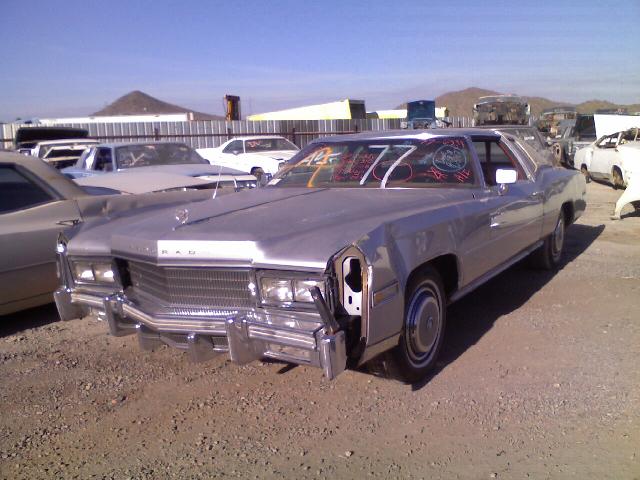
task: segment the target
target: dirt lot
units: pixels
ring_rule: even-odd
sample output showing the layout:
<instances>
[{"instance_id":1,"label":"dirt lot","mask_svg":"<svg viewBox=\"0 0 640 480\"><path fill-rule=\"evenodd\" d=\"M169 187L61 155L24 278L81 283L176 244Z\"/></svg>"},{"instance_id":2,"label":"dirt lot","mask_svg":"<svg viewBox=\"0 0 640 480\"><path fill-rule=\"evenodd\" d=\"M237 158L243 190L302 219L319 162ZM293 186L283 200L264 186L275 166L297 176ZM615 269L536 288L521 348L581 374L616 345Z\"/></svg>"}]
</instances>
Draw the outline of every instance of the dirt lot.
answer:
<instances>
[{"instance_id":1,"label":"dirt lot","mask_svg":"<svg viewBox=\"0 0 640 480\"><path fill-rule=\"evenodd\" d=\"M361 372L348 371L330 383L319 370L266 362L238 368L222 356L206 364L190 364L184 355L168 348L152 353L139 351L134 337L107 337L105 325L91 318L66 322L56 321L55 307L47 306L0 319L0 478L367 478L549 478L640 479L640 215L634 214L617 223L608 219L618 193L605 185L588 184L588 212L568 233L566 262L557 274L529 270L521 265L511 269L451 307L442 363L437 373L422 385L409 386Z\"/></svg>"}]
</instances>

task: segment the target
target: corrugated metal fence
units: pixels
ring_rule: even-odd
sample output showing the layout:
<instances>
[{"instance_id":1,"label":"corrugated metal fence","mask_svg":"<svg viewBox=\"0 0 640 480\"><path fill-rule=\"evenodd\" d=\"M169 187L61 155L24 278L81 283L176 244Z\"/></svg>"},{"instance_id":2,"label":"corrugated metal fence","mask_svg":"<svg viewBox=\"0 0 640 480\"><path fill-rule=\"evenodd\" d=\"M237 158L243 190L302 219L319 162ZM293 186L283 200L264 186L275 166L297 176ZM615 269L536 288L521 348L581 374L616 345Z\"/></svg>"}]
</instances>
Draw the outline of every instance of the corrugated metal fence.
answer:
<instances>
[{"instance_id":1,"label":"corrugated metal fence","mask_svg":"<svg viewBox=\"0 0 640 480\"><path fill-rule=\"evenodd\" d=\"M275 134L284 136L300 147L304 146L312 140L323 136L356 133L366 131L382 131L400 128L401 119L364 119L360 120L319 120L297 121L203 121L168 122L94 123L57 125L83 128L89 131L89 137L106 142L122 142L164 140L181 141L195 148L217 147L233 136ZM31 125L2 124L1 146L8 149L13 147L13 139L18 128ZM449 117L454 127L470 127L473 123L471 117Z\"/></svg>"}]
</instances>

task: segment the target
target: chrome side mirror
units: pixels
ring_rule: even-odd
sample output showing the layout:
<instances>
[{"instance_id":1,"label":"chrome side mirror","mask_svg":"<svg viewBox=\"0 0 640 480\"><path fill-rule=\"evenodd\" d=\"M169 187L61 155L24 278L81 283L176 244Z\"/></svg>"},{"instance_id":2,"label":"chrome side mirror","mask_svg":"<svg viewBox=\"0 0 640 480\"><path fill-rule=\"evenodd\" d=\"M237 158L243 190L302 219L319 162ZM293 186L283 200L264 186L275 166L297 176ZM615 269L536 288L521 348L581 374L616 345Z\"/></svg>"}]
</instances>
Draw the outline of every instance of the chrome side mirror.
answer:
<instances>
[{"instance_id":1,"label":"chrome side mirror","mask_svg":"<svg viewBox=\"0 0 640 480\"><path fill-rule=\"evenodd\" d=\"M497 169L495 173L495 182L498 186L498 193L503 196L508 190L508 185L517 182L517 170L513 169Z\"/></svg>"}]
</instances>

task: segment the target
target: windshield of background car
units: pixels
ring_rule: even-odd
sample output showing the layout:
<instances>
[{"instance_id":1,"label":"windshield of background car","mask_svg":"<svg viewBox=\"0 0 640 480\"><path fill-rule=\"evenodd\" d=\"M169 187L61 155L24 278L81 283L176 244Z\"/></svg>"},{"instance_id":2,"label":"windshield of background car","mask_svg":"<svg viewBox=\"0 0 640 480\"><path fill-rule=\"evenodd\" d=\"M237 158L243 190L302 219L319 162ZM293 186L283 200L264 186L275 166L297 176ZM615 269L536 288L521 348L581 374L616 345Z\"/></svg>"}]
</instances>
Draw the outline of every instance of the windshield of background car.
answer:
<instances>
[{"instance_id":1,"label":"windshield of background car","mask_svg":"<svg viewBox=\"0 0 640 480\"><path fill-rule=\"evenodd\" d=\"M395 138L319 143L311 143L289 161L269 184L281 187L353 187L372 188L401 187L412 188L442 186L470 186L476 183L475 169L466 139L460 137L447 137L423 139L401 139Z\"/></svg>"},{"instance_id":2,"label":"windshield of background car","mask_svg":"<svg viewBox=\"0 0 640 480\"><path fill-rule=\"evenodd\" d=\"M581 117L578 117L576 121L575 131L576 139L579 140L596 140L596 133L594 117L592 116L585 116Z\"/></svg>"},{"instance_id":3,"label":"windshield of background car","mask_svg":"<svg viewBox=\"0 0 640 480\"><path fill-rule=\"evenodd\" d=\"M245 141L245 150L247 153L252 152L275 151L282 150L298 150L298 147L284 138L264 138L262 139L253 139Z\"/></svg>"},{"instance_id":4,"label":"windshield of background car","mask_svg":"<svg viewBox=\"0 0 640 480\"><path fill-rule=\"evenodd\" d=\"M188 146L179 144L152 144L142 145L136 144L116 148L116 161L118 168L122 169L146 166L179 165L177 164L209 164L209 162L203 158Z\"/></svg>"}]
</instances>

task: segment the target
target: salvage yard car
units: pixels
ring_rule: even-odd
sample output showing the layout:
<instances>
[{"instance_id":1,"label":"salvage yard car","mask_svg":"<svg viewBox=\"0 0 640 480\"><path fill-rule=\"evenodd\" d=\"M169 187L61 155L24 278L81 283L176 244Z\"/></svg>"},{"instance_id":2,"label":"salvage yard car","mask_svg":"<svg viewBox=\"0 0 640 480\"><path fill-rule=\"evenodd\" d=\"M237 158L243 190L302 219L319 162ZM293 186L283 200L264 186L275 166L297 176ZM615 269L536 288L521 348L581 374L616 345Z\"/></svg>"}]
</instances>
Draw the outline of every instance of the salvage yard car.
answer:
<instances>
[{"instance_id":1,"label":"salvage yard car","mask_svg":"<svg viewBox=\"0 0 640 480\"><path fill-rule=\"evenodd\" d=\"M24 309L53 302L52 294L58 285L55 247L58 234L63 230L96 217L112 215L119 211L126 212L133 208L153 204L170 203L174 205L196 199L210 198L213 190L153 194L141 196L133 195L104 195L114 193L118 183L104 183L101 188L93 192L102 196L94 196L48 164L35 157L0 151L0 264L0 316Z\"/></svg>"},{"instance_id":2,"label":"salvage yard car","mask_svg":"<svg viewBox=\"0 0 640 480\"><path fill-rule=\"evenodd\" d=\"M276 174L279 168L299 151L298 147L282 136L255 136L234 138L215 148L208 148L196 150L213 165L221 165L249 172L259 178L266 173L270 177Z\"/></svg>"},{"instance_id":3,"label":"salvage yard car","mask_svg":"<svg viewBox=\"0 0 640 480\"><path fill-rule=\"evenodd\" d=\"M325 376L332 379L346 368L362 365L381 354L407 382L421 380L435 364L444 337L447 306L529 254L538 266L551 269L561 262L566 228L586 209L584 176L572 170L556 168L517 137L481 129L439 129L422 131L391 131L315 140L294 156L267 187L175 208L160 207L75 229L59 240L58 249L62 284L54 296L62 319L81 318L90 307L104 313L111 335L137 334L141 348L153 349L164 343L187 351L194 360L203 360L227 351L232 361L242 364L264 357L323 368Z\"/></svg>"},{"instance_id":4,"label":"salvage yard car","mask_svg":"<svg viewBox=\"0 0 640 480\"><path fill-rule=\"evenodd\" d=\"M627 185L628 173L633 165L640 165L640 128L633 128L626 131L604 136L588 146L577 151L574 158L574 168L581 171L586 177L609 182L616 188L622 188Z\"/></svg>"},{"instance_id":5,"label":"salvage yard car","mask_svg":"<svg viewBox=\"0 0 640 480\"><path fill-rule=\"evenodd\" d=\"M134 169L139 172L151 174L160 173L197 178L209 181L218 181L219 177L224 176L220 180L221 184L225 181L233 181L237 190L257 187L256 178L248 173L235 169L219 166L213 166L186 144L175 142L143 142L141 143L125 143L101 144L87 150L78 160L75 166L66 168L61 171L70 178L80 178L108 174L112 172L130 171Z\"/></svg>"},{"instance_id":6,"label":"salvage yard car","mask_svg":"<svg viewBox=\"0 0 640 480\"><path fill-rule=\"evenodd\" d=\"M92 146L100 143L99 141L88 139L67 139L63 140L55 140L39 142L33 147L31 154L50 164L56 168L60 169L73 166L87 149Z\"/></svg>"}]
</instances>

